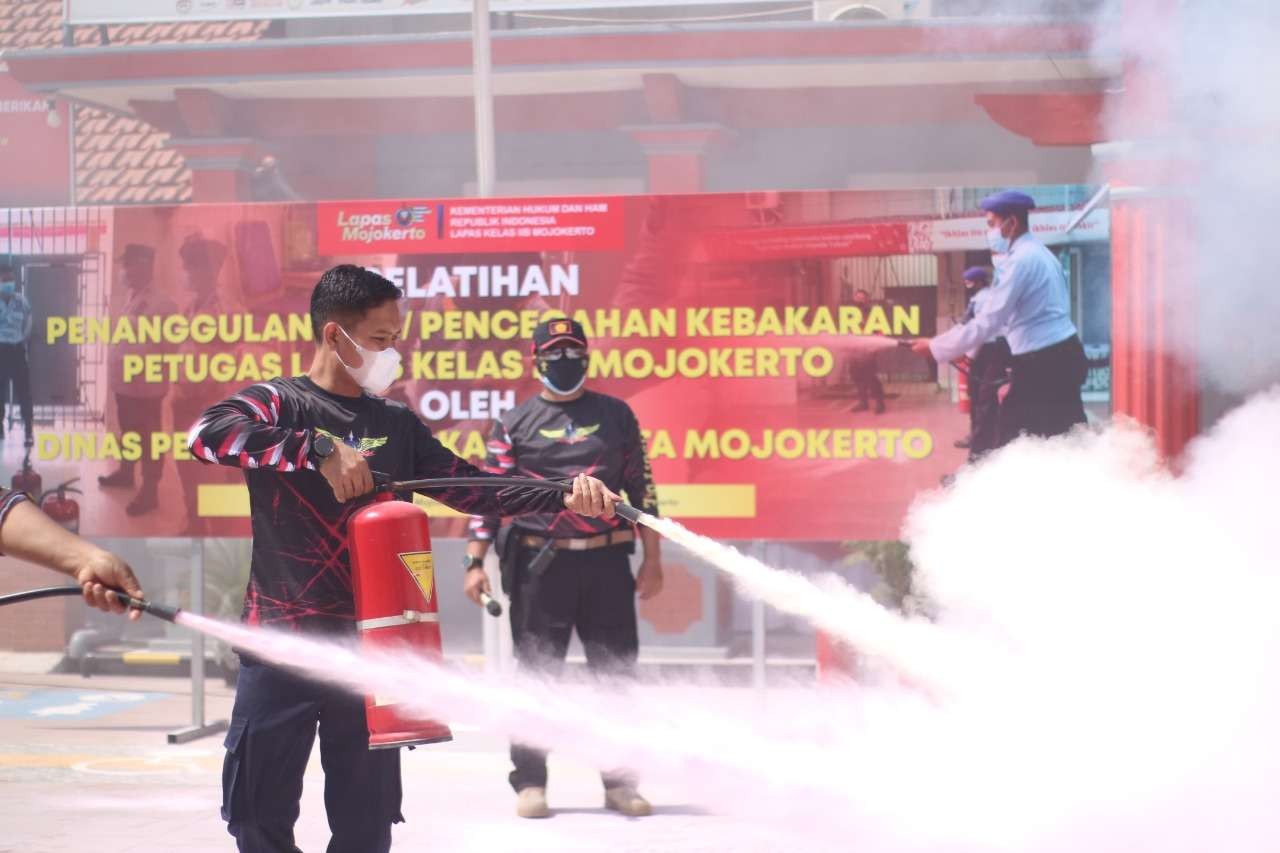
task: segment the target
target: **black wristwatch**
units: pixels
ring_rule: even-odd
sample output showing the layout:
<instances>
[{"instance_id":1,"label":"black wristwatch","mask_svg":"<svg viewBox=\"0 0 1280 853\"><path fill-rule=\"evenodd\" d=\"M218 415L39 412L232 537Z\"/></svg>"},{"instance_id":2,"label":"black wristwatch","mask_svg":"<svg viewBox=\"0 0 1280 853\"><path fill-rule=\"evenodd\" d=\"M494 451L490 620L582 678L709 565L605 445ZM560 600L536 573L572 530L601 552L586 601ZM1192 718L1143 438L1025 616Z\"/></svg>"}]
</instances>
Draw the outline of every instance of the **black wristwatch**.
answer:
<instances>
[{"instance_id":1,"label":"black wristwatch","mask_svg":"<svg viewBox=\"0 0 1280 853\"><path fill-rule=\"evenodd\" d=\"M482 559L471 554L464 554L462 561L462 565L464 572L469 571L474 568L480 568L484 565Z\"/></svg>"},{"instance_id":2,"label":"black wristwatch","mask_svg":"<svg viewBox=\"0 0 1280 853\"><path fill-rule=\"evenodd\" d=\"M334 453L336 449L333 440L323 433L316 433L312 440L310 451L310 455L314 466L318 469L328 457Z\"/></svg>"}]
</instances>

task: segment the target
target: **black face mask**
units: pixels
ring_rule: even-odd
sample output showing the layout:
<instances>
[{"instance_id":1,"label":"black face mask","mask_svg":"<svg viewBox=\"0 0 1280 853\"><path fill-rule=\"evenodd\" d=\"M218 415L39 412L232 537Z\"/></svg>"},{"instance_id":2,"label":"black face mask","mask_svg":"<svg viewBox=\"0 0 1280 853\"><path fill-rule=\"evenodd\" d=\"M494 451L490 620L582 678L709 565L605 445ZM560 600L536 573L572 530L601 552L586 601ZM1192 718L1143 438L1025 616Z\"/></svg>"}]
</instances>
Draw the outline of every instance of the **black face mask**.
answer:
<instances>
[{"instance_id":1,"label":"black face mask","mask_svg":"<svg viewBox=\"0 0 1280 853\"><path fill-rule=\"evenodd\" d=\"M583 358L576 359L562 358L554 361L539 359L538 364L541 380L546 387L553 392L566 395L576 392L584 384L587 367L587 360Z\"/></svg>"}]
</instances>

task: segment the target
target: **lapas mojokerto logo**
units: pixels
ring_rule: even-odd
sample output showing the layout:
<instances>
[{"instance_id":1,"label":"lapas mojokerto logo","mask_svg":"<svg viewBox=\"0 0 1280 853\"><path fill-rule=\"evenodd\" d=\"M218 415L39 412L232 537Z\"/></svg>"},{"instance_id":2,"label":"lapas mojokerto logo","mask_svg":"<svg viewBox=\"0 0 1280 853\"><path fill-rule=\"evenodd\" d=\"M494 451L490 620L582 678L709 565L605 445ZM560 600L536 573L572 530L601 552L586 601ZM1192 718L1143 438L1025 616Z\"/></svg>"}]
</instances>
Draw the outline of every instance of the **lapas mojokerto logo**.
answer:
<instances>
[{"instance_id":1,"label":"lapas mojokerto logo","mask_svg":"<svg viewBox=\"0 0 1280 853\"><path fill-rule=\"evenodd\" d=\"M343 242L368 245L389 241L426 242L431 235L426 222L436 214L429 205L417 204L401 204L396 207L389 203L385 205L369 205L365 204L337 207L335 224Z\"/></svg>"}]
</instances>

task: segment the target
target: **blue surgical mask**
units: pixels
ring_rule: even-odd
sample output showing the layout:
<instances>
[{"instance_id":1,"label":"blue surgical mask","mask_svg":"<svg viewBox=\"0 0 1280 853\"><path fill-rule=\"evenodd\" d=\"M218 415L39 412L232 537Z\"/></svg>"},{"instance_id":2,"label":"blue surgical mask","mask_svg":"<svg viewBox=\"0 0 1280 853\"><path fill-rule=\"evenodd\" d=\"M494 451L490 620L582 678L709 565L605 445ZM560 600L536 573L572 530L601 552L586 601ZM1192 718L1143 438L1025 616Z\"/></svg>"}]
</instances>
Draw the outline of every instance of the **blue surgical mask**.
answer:
<instances>
[{"instance_id":1,"label":"blue surgical mask","mask_svg":"<svg viewBox=\"0 0 1280 853\"><path fill-rule=\"evenodd\" d=\"M16 281L4 281L0 283L0 295L13 295L16 291Z\"/></svg>"},{"instance_id":2,"label":"blue surgical mask","mask_svg":"<svg viewBox=\"0 0 1280 853\"><path fill-rule=\"evenodd\" d=\"M1004 236L1000 228L997 227L988 229L987 236L987 242L992 253L996 255L1002 255L1008 253L1010 246L1010 242L1008 238Z\"/></svg>"}]
</instances>

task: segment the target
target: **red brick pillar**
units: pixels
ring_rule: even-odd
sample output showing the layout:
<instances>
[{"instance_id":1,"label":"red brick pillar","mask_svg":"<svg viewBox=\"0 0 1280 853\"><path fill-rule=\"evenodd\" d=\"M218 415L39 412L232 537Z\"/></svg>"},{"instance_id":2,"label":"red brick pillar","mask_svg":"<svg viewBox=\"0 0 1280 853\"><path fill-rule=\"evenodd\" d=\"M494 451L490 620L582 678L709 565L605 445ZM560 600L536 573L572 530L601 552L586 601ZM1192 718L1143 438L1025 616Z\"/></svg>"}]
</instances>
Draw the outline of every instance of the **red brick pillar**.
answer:
<instances>
[{"instance_id":1,"label":"red brick pillar","mask_svg":"<svg viewBox=\"0 0 1280 853\"><path fill-rule=\"evenodd\" d=\"M699 192L705 189L705 155L730 137L730 131L718 124L689 123L685 124L656 124L623 128L643 147L648 160L648 192L655 194L674 194Z\"/></svg>"},{"instance_id":2,"label":"red brick pillar","mask_svg":"<svg viewBox=\"0 0 1280 853\"><path fill-rule=\"evenodd\" d=\"M168 145L182 153L193 178L193 202L202 203L246 201L251 200L251 176L265 154L253 139L201 139L171 139Z\"/></svg>"}]
</instances>

